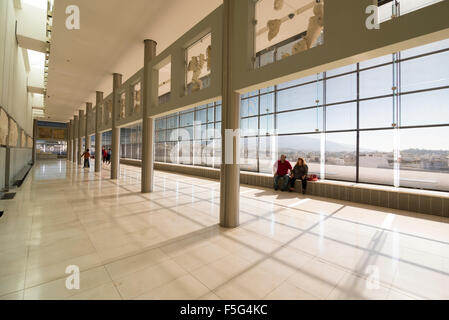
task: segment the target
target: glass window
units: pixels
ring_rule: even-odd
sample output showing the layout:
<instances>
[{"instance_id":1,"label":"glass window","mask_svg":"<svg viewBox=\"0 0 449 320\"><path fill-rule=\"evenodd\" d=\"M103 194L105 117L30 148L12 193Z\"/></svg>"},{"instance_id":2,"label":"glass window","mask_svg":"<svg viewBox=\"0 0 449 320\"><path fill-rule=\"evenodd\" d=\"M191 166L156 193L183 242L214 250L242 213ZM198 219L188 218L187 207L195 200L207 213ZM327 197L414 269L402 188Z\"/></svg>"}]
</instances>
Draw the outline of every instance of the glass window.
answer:
<instances>
[{"instance_id":1,"label":"glass window","mask_svg":"<svg viewBox=\"0 0 449 320\"><path fill-rule=\"evenodd\" d=\"M346 66L331 70L327 71L326 74L327 77L335 76L341 74L356 71L357 67L357 65L356 64L353 64Z\"/></svg>"},{"instance_id":2,"label":"glass window","mask_svg":"<svg viewBox=\"0 0 449 320\"><path fill-rule=\"evenodd\" d=\"M323 76L320 72L320 74L314 74L303 78L297 79L287 82L277 85L277 88L278 90L295 86L311 82L315 82L323 78Z\"/></svg>"},{"instance_id":3,"label":"glass window","mask_svg":"<svg viewBox=\"0 0 449 320\"><path fill-rule=\"evenodd\" d=\"M258 117L254 117L250 118L246 118L241 120L241 135L244 136L254 136L258 135Z\"/></svg>"},{"instance_id":4,"label":"glass window","mask_svg":"<svg viewBox=\"0 0 449 320\"><path fill-rule=\"evenodd\" d=\"M274 94L266 94L260 96L260 114L274 113Z\"/></svg>"},{"instance_id":5,"label":"glass window","mask_svg":"<svg viewBox=\"0 0 449 320\"><path fill-rule=\"evenodd\" d=\"M443 90L436 90L411 94L406 94L401 96L401 126L415 126L422 125L445 124L449 124L449 89L445 89Z\"/></svg>"},{"instance_id":6,"label":"glass window","mask_svg":"<svg viewBox=\"0 0 449 320\"><path fill-rule=\"evenodd\" d=\"M405 61L401 63L401 88L402 92L412 91L445 86L449 86L449 51L445 52Z\"/></svg>"},{"instance_id":7,"label":"glass window","mask_svg":"<svg viewBox=\"0 0 449 320\"><path fill-rule=\"evenodd\" d=\"M393 97L385 98L362 101L360 101L360 129L377 128L386 128L391 127L394 122L393 111Z\"/></svg>"},{"instance_id":8,"label":"glass window","mask_svg":"<svg viewBox=\"0 0 449 320\"><path fill-rule=\"evenodd\" d=\"M207 119L208 117L208 123L214 122L215 120L215 119L214 115L215 111L214 107L210 107L206 110L208 110L208 114Z\"/></svg>"},{"instance_id":9,"label":"glass window","mask_svg":"<svg viewBox=\"0 0 449 320\"><path fill-rule=\"evenodd\" d=\"M326 81L326 103L329 104L348 101L355 100L357 97L357 75L354 73L347 75L330 79Z\"/></svg>"},{"instance_id":10,"label":"glass window","mask_svg":"<svg viewBox=\"0 0 449 320\"><path fill-rule=\"evenodd\" d=\"M353 103L343 104L330 106L326 107L326 130L329 131L348 130L357 128L357 103Z\"/></svg>"},{"instance_id":11,"label":"glass window","mask_svg":"<svg viewBox=\"0 0 449 320\"><path fill-rule=\"evenodd\" d=\"M278 134L284 134L299 133L321 131L323 128L323 108L322 107L318 108L309 109L290 112L281 113L277 115L276 120L276 126Z\"/></svg>"},{"instance_id":12,"label":"glass window","mask_svg":"<svg viewBox=\"0 0 449 320\"><path fill-rule=\"evenodd\" d=\"M180 127L192 126L194 121L194 113L192 112L188 112L190 113L181 114L180 117Z\"/></svg>"},{"instance_id":13,"label":"glass window","mask_svg":"<svg viewBox=\"0 0 449 320\"><path fill-rule=\"evenodd\" d=\"M368 68L387 63L392 63L393 61L393 55L391 54L389 54L387 55L372 59L363 61L359 64L360 69Z\"/></svg>"},{"instance_id":14,"label":"glass window","mask_svg":"<svg viewBox=\"0 0 449 320\"><path fill-rule=\"evenodd\" d=\"M326 179L337 180L356 181L356 132L346 132L342 133L334 133L326 134L325 154L326 160L325 158L326 167L325 169Z\"/></svg>"},{"instance_id":15,"label":"glass window","mask_svg":"<svg viewBox=\"0 0 449 320\"><path fill-rule=\"evenodd\" d=\"M222 120L222 107L221 105L217 105L215 109L216 121L218 122Z\"/></svg>"},{"instance_id":16,"label":"glass window","mask_svg":"<svg viewBox=\"0 0 449 320\"><path fill-rule=\"evenodd\" d=\"M320 174L321 150L321 134L309 134L305 135L297 135L279 136L277 140L277 153L274 159L278 159L284 153L293 166L297 159L301 157L305 159L309 168L309 174Z\"/></svg>"},{"instance_id":17,"label":"glass window","mask_svg":"<svg viewBox=\"0 0 449 320\"><path fill-rule=\"evenodd\" d=\"M360 132L360 144L359 161L360 165L359 174L359 178L360 182L388 185L393 185L394 175L394 138L393 134L394 130L387 130L365 131Z\"/></svg>"},{"instance_id":18,"label":"glass window","mask_svg":"<svg viewBox=\"0 0 449 320\"><path fill-rule=\"evenodd\" d=\"M242 100L241 103L241 117L255 116L256 115L259 113L258 106L258 97L254 97L256 98L251 98Z\"/></svg>"},{"instance_id":19,"label":"glass window","mask_svg":"<svg viewBox=\"0 0 449 320\"><path fill-rule=\"evenodd\" d=\"M403 51L401 53L401 58L404 59L412 57L419 55L424 54L449 48L449 39L447 39L440 41L431 43L426 45L417 47Z\"/></svg>"},{"instance_id":20,"label":"glass window","mask_svg":"<svg viewBox=\"0 0 449 320\"><path fill-rule=\"evenodd\" d=\"M280 91L277 94L277 111L284 111L303 108L310 107L317 105L317 100L322 101L322 83L321 81L317 83L308 84Z\"/></svg>"},{"instance_id":21,"label":"glass window","mask_svg":"<svg viewBox=\"0 0 449 320\"><path fill-rule=\"evenodd\" d=\"M176 115L177 116L168 117L167 120L167 128L170 129L177 128L178 126L178 116Z\"/></svg>"},{"instance_id":22,"label":"glass window","mask_svg":"<svg viewBox=\"0 0 449 320\"><path fill-rule=\"evenodd\" d=\"M251 137L249 138L241 138L240 147L241 151L241 155L240 160L241 161L240 166L242 170L251 171L257 171L258 169L257 153L258 137Z\"/></svg>"},{"instance_id":23,"label":"glass window","mask_svg":"<svg viewBox=\"0 0 449 320\"><path fill-rule=\"evenodd\" d=\"M449 191L449 141L447 137L449 137L449 127L433 127L435 128L400 129L400 185L403 187Z\"/></svg>"},{"instance_id":24,"label":"glass window","mask_svg":"<svg viewBox=\"0 0 449 320\"><path fill-rule=\"evenodd\" d=\"M156 119L155 124L156 130L161 130L166 129L166 118L158 118L160 119Z\"/></svg>"},{"instance_id":25,"label":"glass window","mask_svg":"<svg viewBox=\"0 0 449 320\"><path fill-rule=\"evenodd\" d=\"M207 109L200 109L195 112L195 120L196 124L199 123L203 124L207 123ZM183 116L182 114L181 118L181 120ZM187 124L185 125L189 125L191 124Z\"/></svg>"},{"instance_id":26,"label":"glass window","mask_svg":"<svg viewBox=\"0 0 449 320\"><path fill-rule=\"evenodd\" d=\"M259 172L272 174L273 165L277 159L277 142L278 138L274 136L261 136L259 139Z\"/></svg>"},{"instance_id":27,"label":"glass window","mask_svg":"<svg viewBox=\"0 0 449 320\"><path fill-rule=\"evenodd\" d=\"M270 135L274 134L274 116L272 115L268 115L264 116L261 116L260 119L260 127L259 134L261 135L265 135L269 134Z\"/></svg>"},{"instance_id":28,"label":"glass window","mask_svg":"<svg viewBox=\"0 0 449 320\"><path fill-rule=\"evenodd\" d=\"M363 71L360 72L360 98L365 98L374 97L392 94L393 82L393 65L388 65L386 66L380 67Z\"/></svg>"}]
</instances>

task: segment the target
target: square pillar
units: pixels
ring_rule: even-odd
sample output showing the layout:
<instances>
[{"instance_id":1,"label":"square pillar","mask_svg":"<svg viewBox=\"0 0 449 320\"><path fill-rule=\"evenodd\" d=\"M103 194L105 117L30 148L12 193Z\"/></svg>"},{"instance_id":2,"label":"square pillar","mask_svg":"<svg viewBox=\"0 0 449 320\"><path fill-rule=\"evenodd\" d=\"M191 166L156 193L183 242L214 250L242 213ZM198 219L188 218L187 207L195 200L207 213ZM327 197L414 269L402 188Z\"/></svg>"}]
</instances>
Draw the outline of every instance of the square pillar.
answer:
<instances>
[{"instance_id":1,"label":"square pillar","mask_svg":"<svg viewBox=\"0 0 449 320\"><path fill-rule=\"evenodd\" d=\"M151 107L158 98L158 71L153 69L150 65L151 60L156 57L156 51L157 43L152 40L145 40L144 43L145 47L144 60L144 76L141 88L143 92L142 142L142 159L141 182L141 193L149 193L153 191L154 179L154 118L149 117Z\"/></svg>"},{"instance_id":2,"label":"square pillar","mask_svg":"<svg viewBox=\"0 0 449 320\"><path fill-rule=\"evenodd\" d=\"M72 160L76 167L78 165L80 161L79 160L78 153L79 155L79 144L78 142L79 138L78 133L79 135L79 120L78 116L74 116L74 122L73 147Z\"/></svg>"},{"instance_id":3,"label":"square pillar","mask_svg":"<svg viewBox=\"0 0 449 320\"><path fill-rule=\"evenodd\" d=\"M120 172L120 128L117 127L117 122L119 115L119 97L118 90L122 83L122 75L114 72L113 77L113 94L112 117L112 144L111 167L111 179L115 180L119 178Z\"/></svg>"},{"instance_id":4,"label":"square pillar","mask_svg":"<svg viewBox=\"0 0 449 320\"><path fill-rule=\"evenodd\" d=\"M234 79L233 70L234 60L242 57L237 57L232 54L232 45L234 36L233 19L232 13L237 0L224 0L223 11L223 58L222 67L223 71L222 78L222 160L220 176L220 226L228 228L234 228L239 226L240 178L240 150L239 146L240 138L240 95L234 89Z\"/></svg>"},{"instance_id":5,"label":"square pillar","mask_svg":"<svg viewBox=\"0 0 449 320\"><path fill-rule=\"evenodd\" d=\"M82 164L81 157L84 151L82 145L82 140L83 136L82 134L84 126L83 121L84 116L84 112L83 110L79 110L78 132L78 154L76 155L77 159L77 163L78 165Z\"/></svg>"},{"instance_id":6,"label":"square pillar","mask_svg":"<svg viewBox=\"0 0 449 320\"><path fill-rule=\"evenodd\" d=\"M101 105L103 102L103 92L96 91L96 109L95 130L95 172L101 172L102 149L102 136L100 132L99 131L101 124L102 115L100 111L101 111Z\"/></svg>"},{"instance_id":7,"label":"square pillar","mask_svg":"<svg viewBox=\"0 0 449 320\"><path fill-rule=\"evenodd\" d=\"M92 115L92 103L86 103L86 107L85 126L85 148L86 150L91 148L91 141L88 130L89 129L88 126L90 119L90 118Z\"/></svg>"}]
</instances>

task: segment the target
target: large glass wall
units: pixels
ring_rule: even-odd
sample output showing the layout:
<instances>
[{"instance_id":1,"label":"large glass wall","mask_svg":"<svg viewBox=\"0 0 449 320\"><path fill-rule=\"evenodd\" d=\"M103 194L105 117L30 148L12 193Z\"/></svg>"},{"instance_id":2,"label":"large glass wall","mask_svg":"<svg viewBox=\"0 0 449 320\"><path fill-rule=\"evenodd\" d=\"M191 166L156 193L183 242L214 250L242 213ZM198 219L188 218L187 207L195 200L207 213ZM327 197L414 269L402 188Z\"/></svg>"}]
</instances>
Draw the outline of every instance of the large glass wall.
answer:
<instances>
[{"instance_id":1,"label":"large glass wall","mask_svg":"<svg viewBox=\"0 0 449 320\"><path fill-rule=\"evenodd\" d=\"M241 170L272 174L272 164L284 153L292 163L299 157L305 158L309 165L310 173L318 174L320 178L407 187L449 191L449 93L449 39L402 52L359 63L241 95ZM219 167L221 162L221 101L164 117L156 120L156 161L199 166Z\"/></svg>"},{"instance_id":2,"label":"large glass wall","mask_svg":"<svg viewBox=\"0 0 449 320\"><path fill-rule=\"evenodd\" d=\"M160 118L155 120L155 160L161 162L189 165L213 167L219 168L221 163L221 101L199 107Z\"/></svg>"},{"instance_id":3,"label":"large glass wall","mask_svg":"<svg viewBox=\"0 0 449 320\"><path fill-rule=\"evenodd\" d=\"M121 158L140 160L142 159L142 126L140 123L126 128L121 128L120 134Z\"/></svg>"}]
</instances>

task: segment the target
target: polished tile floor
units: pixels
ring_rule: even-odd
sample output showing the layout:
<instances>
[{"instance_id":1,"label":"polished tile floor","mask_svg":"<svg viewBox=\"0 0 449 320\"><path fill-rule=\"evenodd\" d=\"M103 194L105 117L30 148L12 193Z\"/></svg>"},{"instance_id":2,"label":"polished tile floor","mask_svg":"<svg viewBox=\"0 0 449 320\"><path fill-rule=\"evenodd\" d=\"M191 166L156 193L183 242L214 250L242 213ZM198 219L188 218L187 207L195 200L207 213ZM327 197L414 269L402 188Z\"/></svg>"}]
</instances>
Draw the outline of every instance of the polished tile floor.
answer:
<instances>
[{"instance_id":1,"label":"polished tile floor","mask_svg":"<svg viewBox=\"0 0 449 320\"><path fill-rule=\"evenodd\" d=\"M0 210L6 210L0 221L0 299L449 299L449 219L440 218L332 200L245 186L241 186L241 227L227 230L217 226L219 211L219 185L216 181L155 171L155 192L144 195L140 193L140 169L121 165L121 180L111 182L107 166L100 175L78 168L64 161L48 161L37 164L13 201L0 201ZM67 290L67 266L77 266L80 271L80 289Z\"/></svg>"}]
</instances>

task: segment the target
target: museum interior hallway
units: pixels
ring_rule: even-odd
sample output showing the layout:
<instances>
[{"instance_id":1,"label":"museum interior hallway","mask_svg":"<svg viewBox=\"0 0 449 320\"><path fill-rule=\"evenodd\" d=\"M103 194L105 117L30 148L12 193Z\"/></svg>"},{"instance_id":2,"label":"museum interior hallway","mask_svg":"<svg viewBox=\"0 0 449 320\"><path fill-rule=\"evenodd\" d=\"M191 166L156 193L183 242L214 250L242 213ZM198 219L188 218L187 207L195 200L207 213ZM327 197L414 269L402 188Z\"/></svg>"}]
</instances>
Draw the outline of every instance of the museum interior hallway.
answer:
<instances>
[{"instance_id":1,"label":"museum interior hallway","mask_svg":"<svg viewBox=\"0 0 449 320\"><path fill-rule=\"evenodd\" d=\"M241 186L241 227L234 229L219 228L219 181L156 171L154 194L140 194L140 168L122 165L120 181L109 180L109 168L104 166L101 175L75 166L65 161L37 162L14 199L0 202L3 215L0 219L0 299L449 299L449 219L441 218L326 199L245 186ZM80 290L67 290L66 284L68 265L80 268Z\"/></svg>"}]
</instances>

